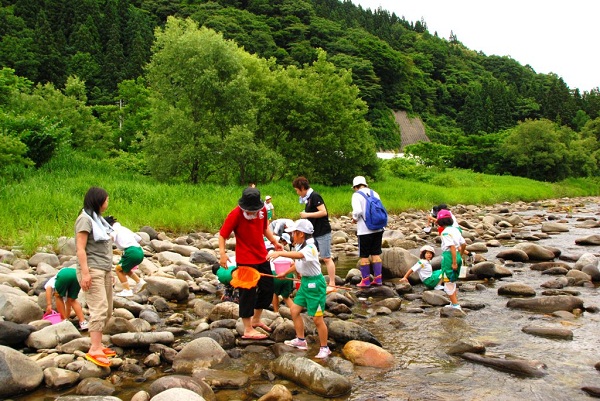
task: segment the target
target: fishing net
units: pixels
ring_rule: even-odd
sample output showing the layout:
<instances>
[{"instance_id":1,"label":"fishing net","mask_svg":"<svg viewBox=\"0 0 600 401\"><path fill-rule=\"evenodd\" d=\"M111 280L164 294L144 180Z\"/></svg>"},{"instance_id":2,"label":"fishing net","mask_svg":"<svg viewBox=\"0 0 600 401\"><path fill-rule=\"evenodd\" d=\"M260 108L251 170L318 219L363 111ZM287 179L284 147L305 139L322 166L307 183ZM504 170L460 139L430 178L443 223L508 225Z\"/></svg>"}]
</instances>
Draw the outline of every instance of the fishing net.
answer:
<instances>
[{"instance_id":1,"label":"fishing net","mask_svg":"<svg viewBox=\"0 0 600 401\"><path fill-rule=\"evenodd\" d=\"M232 278L230 284L232 286L238 288L250 289L256 287L261 275L257 270L248 266L239 266L232 274Z\"/></svg>"}]
</instances>

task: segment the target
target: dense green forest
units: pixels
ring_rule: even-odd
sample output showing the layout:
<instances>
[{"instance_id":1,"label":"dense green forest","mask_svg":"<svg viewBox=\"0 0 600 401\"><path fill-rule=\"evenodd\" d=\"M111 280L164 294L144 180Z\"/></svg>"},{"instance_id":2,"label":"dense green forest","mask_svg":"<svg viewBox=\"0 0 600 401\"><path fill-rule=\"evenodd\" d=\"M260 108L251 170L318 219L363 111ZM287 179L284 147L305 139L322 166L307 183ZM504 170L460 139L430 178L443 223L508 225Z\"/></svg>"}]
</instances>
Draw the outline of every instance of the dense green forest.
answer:
<instances>
[{"instance_id":1,"label":"dense green forest","mask_svg":"<svg viewBox=\"0 0 600 401\"><path fill-rule=\"evenodd\" d=\"M570 88L556 74L540 74L508 57L490 56L467 49L456 36L441 38L427 29L426 21L409 21L383 10L365 10L349 1L329 0L170 0L15 0L0 1L0 165L0 180L15 180L51 159L66 147L130 170L168 181L231 183L262 182L303 174L325 184L346 184L357 172L375 178L379 166L375 150L400 150L400 134L391 110L405 110L423 120L431 142L408 146L404 151L415 158L406 161L407 168L416 163L438 168L458 167L484 173L517 175L547 181L598 175L600 167L600 93L598 88Z\"/></svg>"}]
</instances>

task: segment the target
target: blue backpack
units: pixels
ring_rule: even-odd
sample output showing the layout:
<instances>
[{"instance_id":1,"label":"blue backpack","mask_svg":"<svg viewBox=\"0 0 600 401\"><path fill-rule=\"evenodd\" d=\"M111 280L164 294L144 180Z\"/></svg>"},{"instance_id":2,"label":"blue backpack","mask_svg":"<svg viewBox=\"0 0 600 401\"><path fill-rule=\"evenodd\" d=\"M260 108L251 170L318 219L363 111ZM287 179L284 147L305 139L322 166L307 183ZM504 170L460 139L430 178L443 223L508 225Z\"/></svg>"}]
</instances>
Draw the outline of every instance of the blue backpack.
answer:
<instances>
[{"instance_id":1,"label":"blue backpack","mask_svg":"<svg viewBox=\"0 0 600 401\"><path fill-rule=\"evenodd\" d=\"M388 216L386 209L383 205L380 199L374 196L372 188L370 191L370 195L368 196L359 190L357 192L363 196L366 200L366 205L364 218L367 228L371 230L378 230L383 228L387 226Z\"/></svg>"}]
</instances>

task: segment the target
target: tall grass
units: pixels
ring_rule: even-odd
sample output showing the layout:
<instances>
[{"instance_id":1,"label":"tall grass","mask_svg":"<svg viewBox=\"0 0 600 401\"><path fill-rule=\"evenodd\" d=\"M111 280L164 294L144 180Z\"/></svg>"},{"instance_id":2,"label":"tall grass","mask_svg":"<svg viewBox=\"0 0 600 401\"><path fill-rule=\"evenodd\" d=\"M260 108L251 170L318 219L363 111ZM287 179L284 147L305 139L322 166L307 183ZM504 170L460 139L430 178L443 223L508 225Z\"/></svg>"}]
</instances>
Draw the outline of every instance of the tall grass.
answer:
<instances>
[{"instance_id":1,"label":"tall grass","mask_svg":"<svg viewBox=\"0 0 600 401\"><path fill-rule=\"evenodd\" d=\"M30 255L41 246L53 248L59 236L73 236L74 222L82 206L84 194L90 186L101 186L108 191L110 198L107 214L112 214L124 225L136 230L145 224L174 235L200 231L216 232L229 211L236 206L244 186L205 184L196 185L160 183L149 177L123 172L105 162L87 158L77 153L63 151L49 163L20 182L0 182L0 247L21 247L24 254ZM521 178L483 175L461 170L452 170L436 175L426 183L385 176L378 181L369 183L381 196L390 213L397 213L412 209L429 210L433 204L490 204L502 202L527 201L551 198L600 195L598 180L586 179L571 179L559 184L544 183ZM262 196L271 195L275 206L275 217L298 218L304 206L299 203L290 181L278 181L259 186ZM314 189L322 194L331 215L346 215L350 212L351 184L340 187L326 187L312 182Z\"/></svg>"}]
</instances>

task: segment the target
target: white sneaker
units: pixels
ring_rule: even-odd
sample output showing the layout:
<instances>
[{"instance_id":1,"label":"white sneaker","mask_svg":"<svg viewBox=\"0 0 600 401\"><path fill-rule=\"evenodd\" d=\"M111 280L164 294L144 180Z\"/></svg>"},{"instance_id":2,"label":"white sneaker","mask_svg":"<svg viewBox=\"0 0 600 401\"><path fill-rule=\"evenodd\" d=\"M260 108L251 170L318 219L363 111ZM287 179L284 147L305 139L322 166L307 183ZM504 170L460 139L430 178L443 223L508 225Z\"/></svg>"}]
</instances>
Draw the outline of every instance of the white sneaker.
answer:
<instances>
[{"instance_id":1,"label":"white sneaker","mask_svg":"<svg viewBox=\"0 0 600 401\"><path fill-rule=\"evenodd\" d=\"M324 359L328 357L331 353L330 349L328 347L322 348L324 347L321 347L319 353L314 357L320 359Z\"/></svg>"},{"instance_id":2,"label":"white sneaker","mask_svg":"<svg viewBox=\"0 0 600 401\"><path fill-rule=\"evenodd\" d=\"M444 286L442 285L438 285L434 287L434 290L443 290L444 288Z\"/></svg>"},{"instance_id":3,"label":"white sneaker","mask_svg":"<svg viewBox=\"0 0 600 401\"><path fill-rule=\"evenodd\" d=\"M459 305L461 304L455 304L457 305L451 304L449 304L444 306L446 308L450 308L460 310L462 310L461 306Z\"/></svg>"},{"instance_id":4,"label":"white sneaker","mask_svg":"<svg viewBox=\"0 0 600 401\"><path fill-rule=\"evenodd\" d=\"M297 338L292 339L294 340L288 340L284 341L284 344L290 346L297 348L301 350L306 350L308 349L306 340L300 340Z\"/></svg>"},{"instance_id":5,"label":"white sneaker","mask_svg":"<svg viewBox=\"0 0 600 401\"><path fill-rule=\"evenodd\" d=\"M126 297L130 297L134 295L132 289L126 290L125 289L115 294L115 296Z\"/></svg>"},{"instance_id":6,"label":"white sneaker","mask_svg":"<svg viewBox=\"0 0 600 401\"><path fill-rule=\"evenodd\" d=\"M134 289L134 292L137 293L141 291L145 288L146 284L147 284L145 280L140 278L140 280L136 285Z\"/></svg>"},{"instance_id":7,"label":"white sneaker","mask_svg":"<svg viewBox=\"0 0 600 401\"><path fill-rule=\"evenodd\" d=\"M88 322L89 321L85 320L79 323L79 327L81 331L88 330Z\"/></svg>"}]
</instances>

